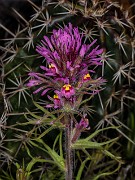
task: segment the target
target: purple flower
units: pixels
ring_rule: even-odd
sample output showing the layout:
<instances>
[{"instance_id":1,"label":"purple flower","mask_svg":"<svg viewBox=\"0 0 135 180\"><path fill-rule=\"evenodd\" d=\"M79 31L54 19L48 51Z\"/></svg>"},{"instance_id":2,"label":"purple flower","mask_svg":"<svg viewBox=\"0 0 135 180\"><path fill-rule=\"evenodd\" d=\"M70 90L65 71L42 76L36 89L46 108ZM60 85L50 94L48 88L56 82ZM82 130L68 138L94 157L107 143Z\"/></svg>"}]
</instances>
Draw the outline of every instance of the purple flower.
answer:
<instances>
[{"instance_id":1,"label":"purple flower","mask_svg":"<svg viewBox=\"0 0 135 180\"><path fill-rule=\"evenodd\" d=\"M39 80L33 79L35 80L30 80L28 84L27 82L27 86L30 87L36 86L42 83L40 80Z\"/></svg>"},{"instance_id":2,"label":"purple flower","mask_svg":"<svg viewBox=\"0 0 135 180\"><path fill-rule=\"evenodd\" d=\"M69 99L69 98L75 94L75 91L73 87L69 84L65 84L62 88L61 91L61 95L64 96L64 97Z\"/></svg>"},{"instance_id":3,"label":"purple flower","mask_svg":"<svg viewBox=\"0 0 135 180\"><path fill-rule=\"evenodd\" d=\"M56 65L51 63L50 65L49 63L49 68L47 68L44 66L40 66L41 69L46 71L45 75L48 76L56 76L58 74L58 70L56 66Z\"/></svg>"},{"instance_id":4,"label":"purple flower","mask_svg":"<svg viewBox=\"0 0 135 180\"><path fill-rule=\"evenodd\" d=\"M42 37L45 39L41 40L41 45L36 46L36 51L44 57L47 63L47 66L40 66L44 73L29 73L29 75L32 78L27 85L30 87L34 86L34 87L38 86L36 91L33 92L36 93L41 92L41 95L45 95L49 90L56 92L57 96L54 97L54 108L60 108L62 103L62 106L64 106L64 101L68 101L74 106L75 102L78 97L77 92L85 94L89 93L94 94L98 91L98 87L100 87L104 82L102 78L98 78L98 80L93 82L89 72L93 72L94 66L102 65L100 56L104 49L99 49L98 45L94 47L96 40L95 40L90 44L82 44L83 35L81 35L77 27L73 27L71 23L70 23L62 29L54 30L50 38L46 36ZM90 92L86 92L85 88L89 89Z\"/></svg>"},{"instance_id":5,"label":"purple flower","mask_svg":"<svg viewBox=\"0 0 135 180\"><path fill-rule=\"evenodd\" d=\"M61 107L61 102L59 97L56 93L53 97L54 105L55 110L56 109Z\"/></svg>"},{"instance_id":6,"label":"purple flower","mask_svg":"<svg viewBox=\"0 0 135 180\"><path fill-rule=\"evenodd\" d=\"M89 124L89 120L87 118L83 117L80 122L76 124L75 128L81 131L86 130L84 129L88 128Z\"/></svg>"},{"instance_id":7,"label":"purple flower","mask_svg":"<svg viewBox=\"0 0 135 180\"><path fill-rule=\"evenodd\" d=\"M86 115L84 115L84 116L80 121L80 122L76 124L74 129L74 133L72 137L72 141L71 139L72 143L73 143L77 142L76 141L80 136L83 131L88 130L90 129L89 125L89 121L86 117Z\"/></svg>"},{"instance_id":8,"label":"purple flower","mask_svg":"<svg viewBox=\"0 0 135 180\"><path fill-rule=\"evenodd\" d=\"M36 48L37 52L43 56L44 56L48 64L49 67L51 63L54 67L55 66L54 74L56 75L56 71L57 73L57 77L60 78L64 78L68 77L69 80L71 85L76 79L75 77L82 76L84 72L83 72L85 68L87 72L87 70L90 65L101 65L100 60L101 62L101 58L96 56L101 54L103 50L102 49L98 49L99 46L98 46L90 51L91 46L95 44L96 40L93 41L90 45L82 44L82 39L83 37L79 32L78 28L73 28L71 23L68 23L70 24L63 29L55 30L54 30L52 35L50 39L45 36L44 35L44 40L42 40L42 47L41 45Z\"/></svg>"}]
</instances>

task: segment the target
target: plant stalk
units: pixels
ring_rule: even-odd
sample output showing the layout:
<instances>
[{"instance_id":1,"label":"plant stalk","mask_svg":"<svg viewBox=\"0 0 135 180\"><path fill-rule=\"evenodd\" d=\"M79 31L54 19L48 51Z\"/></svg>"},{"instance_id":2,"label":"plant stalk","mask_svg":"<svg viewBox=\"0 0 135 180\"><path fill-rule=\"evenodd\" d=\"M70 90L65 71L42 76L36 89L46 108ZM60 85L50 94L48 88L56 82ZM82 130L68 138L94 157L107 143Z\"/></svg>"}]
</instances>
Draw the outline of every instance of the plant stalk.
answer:
<instances>
[{"instance_id":1,"label":"plant stalk","mask_svg":"<svg viewBox=\"0 0 135 180\"><path fill-rule=\"evenodd\" d=\"M65 135L66 141L65 140L66 144L66 151L65 149L66 153L66 172L65 176L66 174L65 180L72 180L73 178L73 171L72 173L73 169L73 159L71 145L71 140L72 126L72 121L70 118L67 126L65 130L65 133L66 137Z\"/></svg>"}]
</instances>

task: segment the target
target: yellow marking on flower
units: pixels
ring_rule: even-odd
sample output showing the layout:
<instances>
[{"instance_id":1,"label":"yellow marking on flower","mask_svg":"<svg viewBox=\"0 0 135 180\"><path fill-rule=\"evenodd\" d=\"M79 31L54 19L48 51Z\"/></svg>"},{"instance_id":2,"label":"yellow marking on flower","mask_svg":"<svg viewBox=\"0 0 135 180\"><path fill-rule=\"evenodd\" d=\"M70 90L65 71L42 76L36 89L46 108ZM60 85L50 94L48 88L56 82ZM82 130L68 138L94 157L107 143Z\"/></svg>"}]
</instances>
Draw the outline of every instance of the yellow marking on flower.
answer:
<instances>
[{"instance_id":1,"label":"yellow marking on flower","mask_svg":"<svg viewBox=\"0 0 135 180\"><path fill-rule=\"evenodd\" d=\"M55 65L51 63L50 65L49 63L49 68L52 69L50 68L55 68Z\"/></svg>"},{"instance_id":2,"label":"yellow marking on flower","mask_svg":"<svg viewBox=\"0 0 135 180\"><path fill-rule=\"evenodd\" d=\"M62 87L66 90L64 91L69 91L72 87L70 84L66 84Z\"/></svg>"},{"instance_id":3,"label":"yellow marking on flower","mask_svg":"<svg viewBox=\"0 0 135 180\"><path fill-rule=\"evenodd\" d=\"M54 94L53 98L55 99L59 99L59 96L56 94Z\"/></svg>"},{"instance_id":4,"label":"yellow marking on flower","mask_svg":"<svg viewBox=\"0 0 135 180\"><path fill-rule=\"evenodd\" d=\"M87 74L82 78L85 80L90 79L90 74L89 73Z\"/></svg>"}]
</instances>

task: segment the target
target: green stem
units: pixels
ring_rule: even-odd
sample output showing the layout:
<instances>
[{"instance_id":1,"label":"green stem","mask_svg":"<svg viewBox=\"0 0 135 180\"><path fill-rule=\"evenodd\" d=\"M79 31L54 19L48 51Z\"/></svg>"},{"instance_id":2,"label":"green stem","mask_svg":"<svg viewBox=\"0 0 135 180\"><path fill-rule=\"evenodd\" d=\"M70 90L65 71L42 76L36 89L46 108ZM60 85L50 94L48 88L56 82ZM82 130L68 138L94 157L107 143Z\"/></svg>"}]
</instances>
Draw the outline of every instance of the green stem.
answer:
<instances>
[{"instance_id":1,"label":"green stem","mask_svg":"<svg viewBox=\"0 0 135 180\"><path fill-rule=\"evenodd\" d=\"M66 175L65 173L66 177L65 180L72 180L73 174L72 170L73 172L73 166L72 168L73 164L73 159L71 145L71 140L72 126L72 121L70 118L69 121L65 130L66 138L65 136L66 140Z\"/></svg>"}]
</instances>

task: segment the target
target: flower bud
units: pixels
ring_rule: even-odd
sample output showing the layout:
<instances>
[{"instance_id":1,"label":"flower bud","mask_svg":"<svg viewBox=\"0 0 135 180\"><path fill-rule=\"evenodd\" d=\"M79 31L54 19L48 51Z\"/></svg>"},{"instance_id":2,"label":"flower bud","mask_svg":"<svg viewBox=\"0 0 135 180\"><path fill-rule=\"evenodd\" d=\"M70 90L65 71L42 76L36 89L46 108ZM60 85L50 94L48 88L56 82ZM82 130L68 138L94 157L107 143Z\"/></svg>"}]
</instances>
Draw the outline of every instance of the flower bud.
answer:
<instances>
[{"instance_id":1,"label":"flower bud","mask_svg":"<svg viewBox=\"0 0 135 180\"><path fill-rule=\"evenodd\" d=\"M56 93L53 97L54 103L54 108L56 109L60 107L61 105L60 99L58 95Z\"/></svg>"},{"instance_id":2,"label":"flower bud","mask_svg":"<svg viewBox=\"0 0 135 180\"><path fill-rule=\"evenodd\" d=\"M73 136L71 141L73 142L71 143L75 143L80 136L83 131L90 129L89 125L89 121L86 117L85 119L85 116L84 116L79 123L77 123L74 129L74 131Z\"/></svg>"},{"instance_id":3,"label":"flower bud","mask_svg":"<svg viewBox=\"0 0 135 180\"><path fill-rule=\"evenodd\" d=\"M51 71L51 72L55 74L59 72L58 71L57 67L53 64L51 64L53 63L49 64L49 68Z\"/></svg>"}]
</instances>

